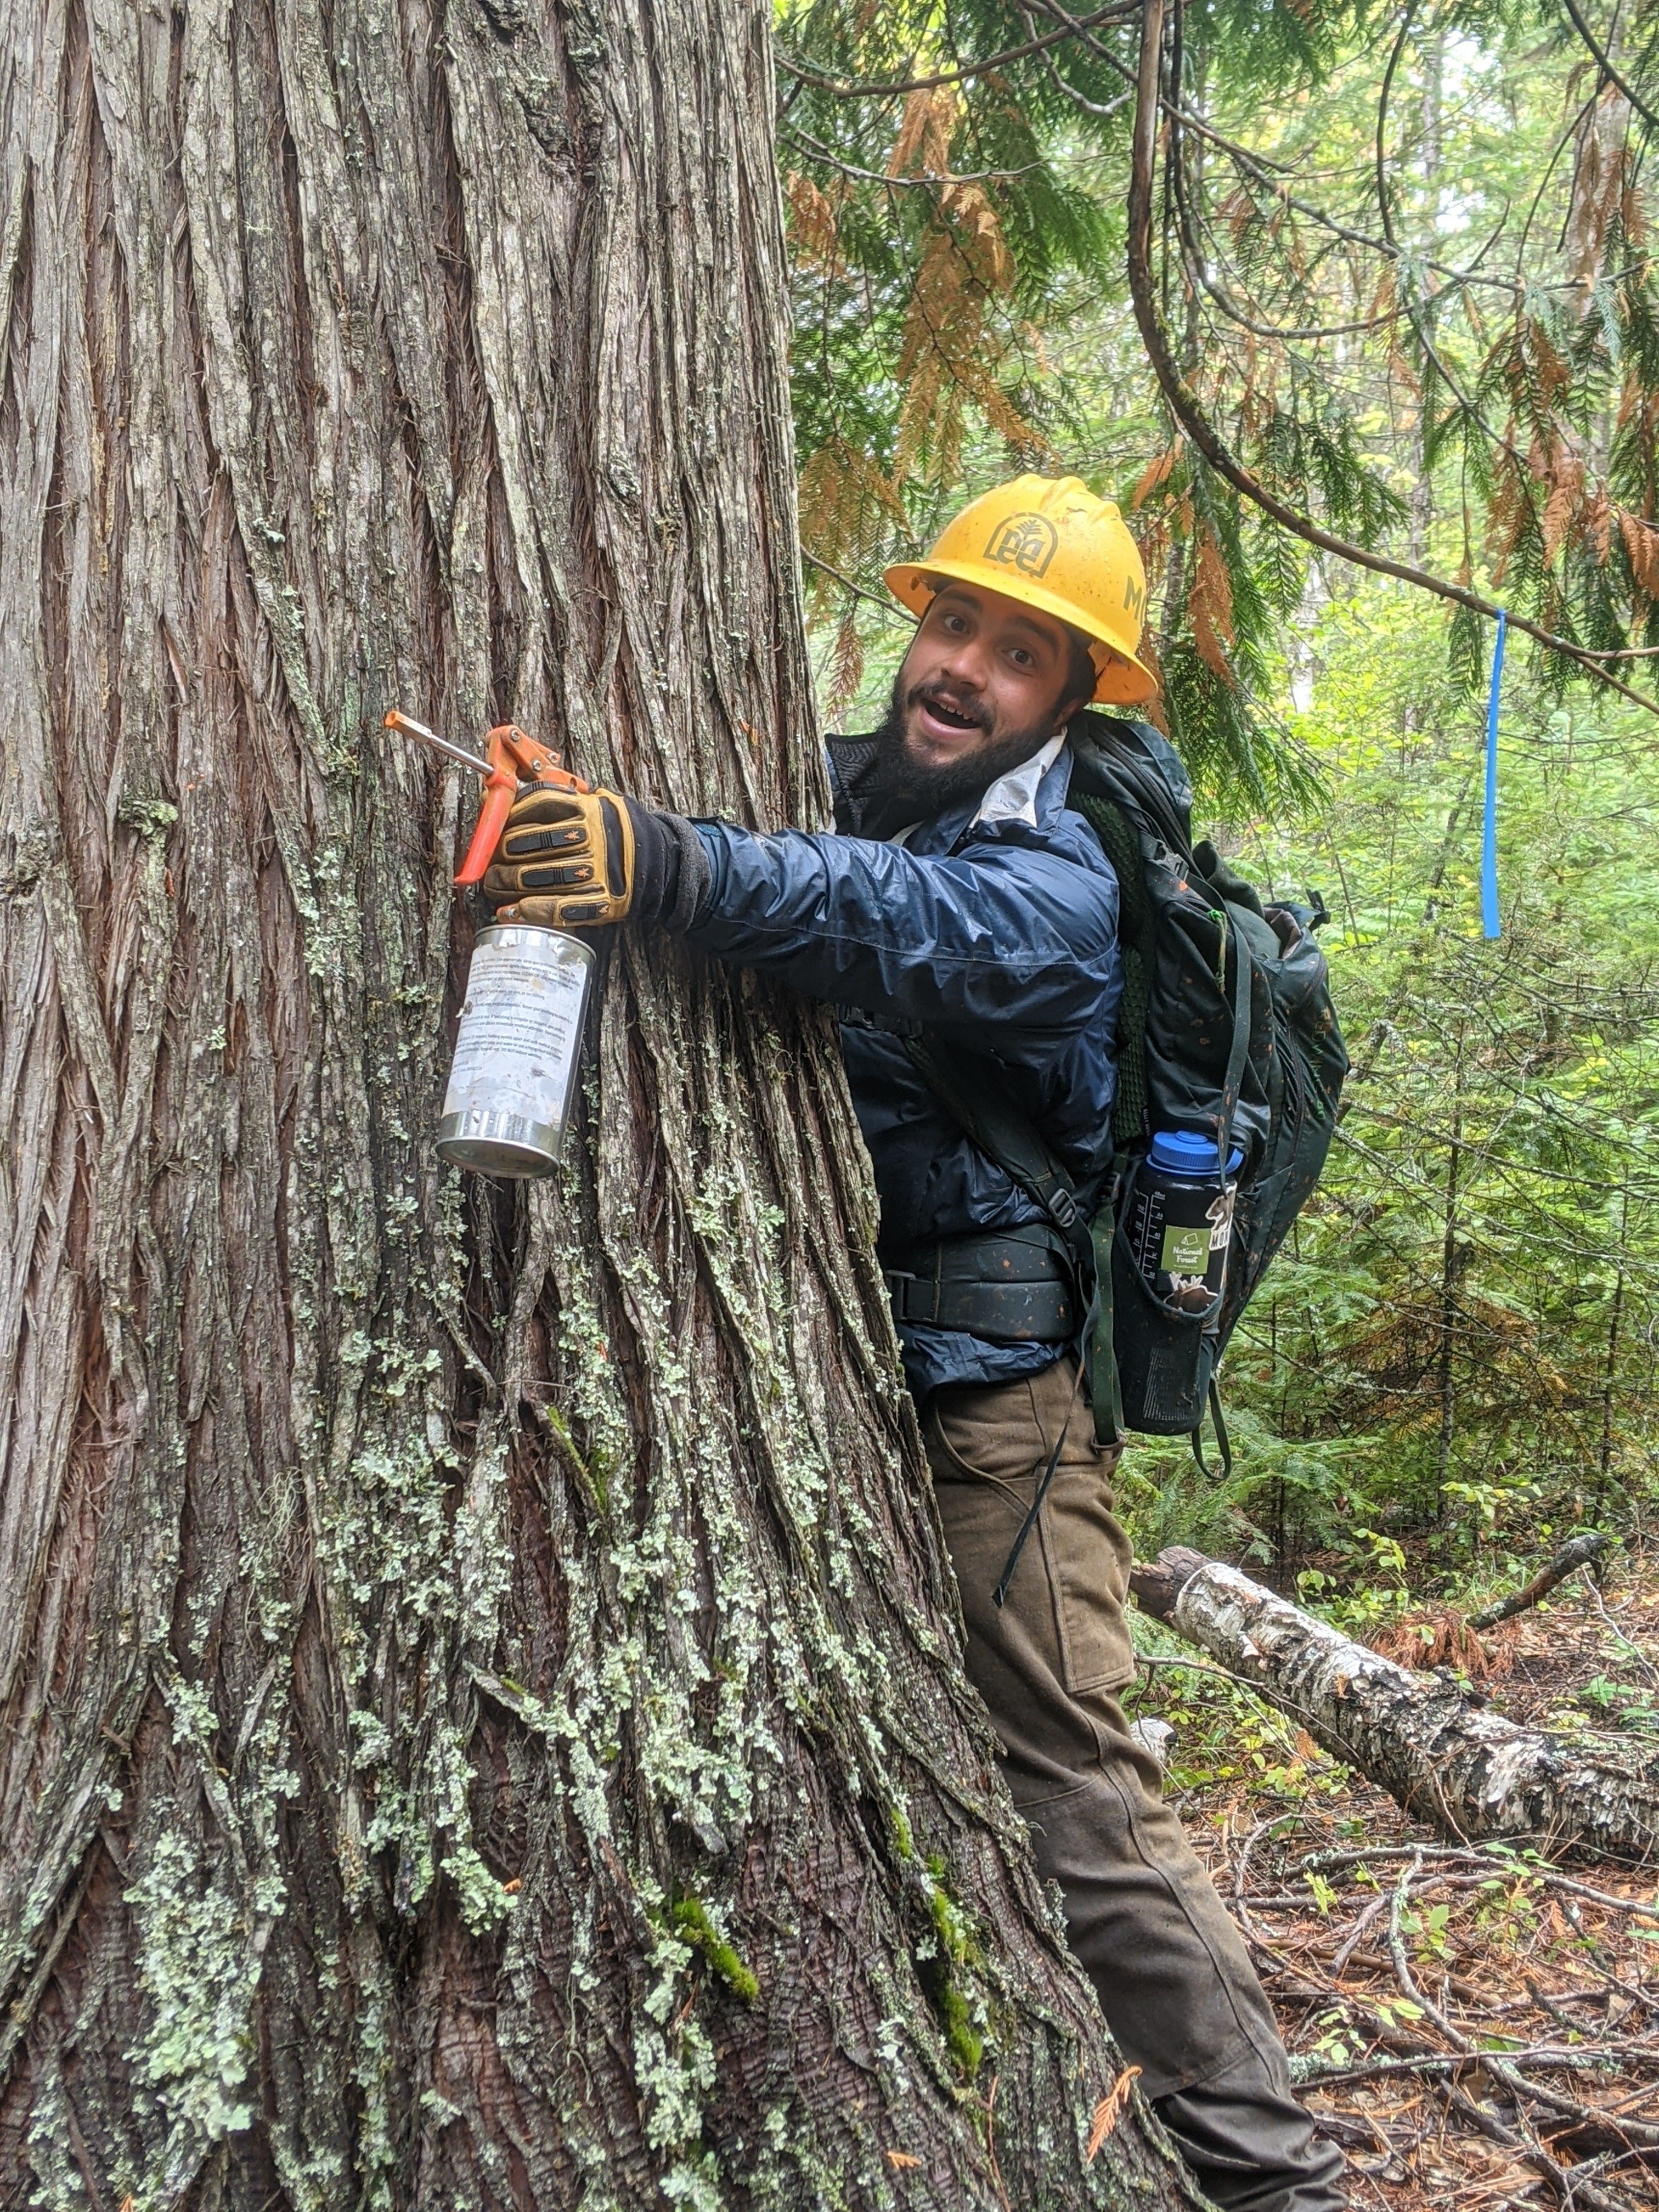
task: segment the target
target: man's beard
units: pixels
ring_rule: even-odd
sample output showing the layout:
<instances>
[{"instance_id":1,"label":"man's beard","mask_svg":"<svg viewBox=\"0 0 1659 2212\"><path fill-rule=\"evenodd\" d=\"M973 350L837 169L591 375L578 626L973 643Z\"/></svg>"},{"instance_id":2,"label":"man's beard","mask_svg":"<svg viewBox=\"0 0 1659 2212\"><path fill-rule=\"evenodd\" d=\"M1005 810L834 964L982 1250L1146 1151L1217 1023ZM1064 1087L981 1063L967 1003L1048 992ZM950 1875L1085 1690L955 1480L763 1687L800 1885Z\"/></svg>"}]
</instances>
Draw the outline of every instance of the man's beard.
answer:
<instances>
[{"instance_id":1,"label":"man's beard","mask_svg":"<svg viewBox=\"0 0 1659 2212\"><path fill-rule=\"evenodd\" d=\"M909 707L933 692L956 714L979 720L985 711L953 696L942 687L925 684L902 690L902 672L896 678L886 715L874 735L877 752L872 780L876 788L880 834L889 835L911 823L934 819L956 805L981 796L997 778L1029 760L1054 732L1053 716L1043 726L1010 732L992 744L976 744L961 757L929 766L913 759L904 744L904 720Z\"/></svg>"}]
</instances>

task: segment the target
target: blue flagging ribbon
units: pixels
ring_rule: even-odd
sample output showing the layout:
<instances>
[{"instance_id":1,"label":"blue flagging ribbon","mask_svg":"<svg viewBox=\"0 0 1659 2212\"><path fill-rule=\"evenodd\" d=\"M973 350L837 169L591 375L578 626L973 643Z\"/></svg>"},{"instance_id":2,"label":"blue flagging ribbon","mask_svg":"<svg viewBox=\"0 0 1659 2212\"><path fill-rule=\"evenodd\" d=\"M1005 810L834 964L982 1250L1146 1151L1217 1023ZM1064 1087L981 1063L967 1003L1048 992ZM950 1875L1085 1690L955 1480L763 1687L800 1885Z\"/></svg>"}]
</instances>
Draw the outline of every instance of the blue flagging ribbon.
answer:
<instances>
[{"instance_id":1,"label":"blue flagging ribbon","mask_svg":"<svg viewBox=\"0 0 1659 2212\"><path fill-rule=\"evenodd\" d=\"M1498 732L1507 623L1504 610L1498 609L1487 708L1484 819L1480 884L1483 934L1486 939L1496 939L1501 933L1497 871Z\"/></svg>"}]
</instances>

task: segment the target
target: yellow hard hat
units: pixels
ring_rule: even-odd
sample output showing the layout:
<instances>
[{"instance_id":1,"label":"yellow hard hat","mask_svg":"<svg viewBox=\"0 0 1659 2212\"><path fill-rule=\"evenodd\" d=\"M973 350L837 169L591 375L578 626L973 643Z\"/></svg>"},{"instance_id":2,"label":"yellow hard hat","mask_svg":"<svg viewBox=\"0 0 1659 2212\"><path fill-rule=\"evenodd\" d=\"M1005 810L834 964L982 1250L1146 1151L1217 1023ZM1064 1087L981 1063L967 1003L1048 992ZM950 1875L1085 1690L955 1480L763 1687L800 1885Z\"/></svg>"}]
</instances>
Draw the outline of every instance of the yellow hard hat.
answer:
<instances>
[{"instance_id":1,"label":"yellow hard hat","mask_svg":"<svg viewBox=\"0 0 1659 2212\"><path fill-rule=\"evenodd\" d=\"M889 567L884 575L890 590L915 614L924 614L944 579L981 585L1049 615L1086 635L1097 674L1095 702L1134 704L1152 698L1158 681L1137 657L1146 605L1145 572L1139 551L1115 504L1097 497L1075 477L1054 479L1028 473L973 501L946 526L922 562Z\"/></svg>"}]
</instances>

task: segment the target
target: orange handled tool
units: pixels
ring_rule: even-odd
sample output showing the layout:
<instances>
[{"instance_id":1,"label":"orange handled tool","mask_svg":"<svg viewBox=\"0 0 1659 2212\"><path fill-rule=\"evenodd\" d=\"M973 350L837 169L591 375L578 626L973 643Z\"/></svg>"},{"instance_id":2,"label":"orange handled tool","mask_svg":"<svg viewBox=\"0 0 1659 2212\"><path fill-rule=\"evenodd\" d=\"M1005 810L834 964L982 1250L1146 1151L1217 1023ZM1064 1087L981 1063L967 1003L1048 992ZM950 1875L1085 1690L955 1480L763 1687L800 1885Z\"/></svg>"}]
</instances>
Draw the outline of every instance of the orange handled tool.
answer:
<instances>
[{"instance_id":1,"label":"orange handled tool","mask_svg":"<svg viewBox=\"0 0 1659 2212\"><path fill-rule=\"evenodd\" d=\"M459 888L479 883L490 865L514 802L521 791L535 785L550 785L586 794L592 787L562 768L557 751L546 748L514 725L498 726L487 734L485 754L480 755L440 736L427 726L395 709L386 714L383 726L399 730L429 745L441 755L472 769L484 779L485 793L481 812L462 867L453 879Z\"/></svg>"}]
</instances>

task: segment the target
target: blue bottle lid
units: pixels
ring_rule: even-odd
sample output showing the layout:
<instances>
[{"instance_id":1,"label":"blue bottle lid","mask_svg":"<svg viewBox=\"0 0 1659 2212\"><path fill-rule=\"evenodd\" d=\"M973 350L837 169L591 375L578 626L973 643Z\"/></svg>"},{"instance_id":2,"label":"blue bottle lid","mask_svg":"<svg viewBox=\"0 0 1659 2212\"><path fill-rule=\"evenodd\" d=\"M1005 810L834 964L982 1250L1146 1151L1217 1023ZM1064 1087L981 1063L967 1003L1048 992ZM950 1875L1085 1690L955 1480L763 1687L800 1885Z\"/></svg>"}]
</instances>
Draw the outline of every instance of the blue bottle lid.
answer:
<instances>
[{"instance_id":1,"label":"blue bottle lid","mask_svg":"<svg viewBox=\"0 0 1659 2212\"><path fill-rule=\"evenodd\" d=\"M1215 1173L1218 1151L1213 1137L1185 1131L1159 1132L1153 1136L1148 1153L1149 1164L1173 1173L1200 1178ZM1232 1174L1243 1163L1243 1152L1235 1150L1229 1159L1227 1172Z\"/></svg>"}]
</instances>

